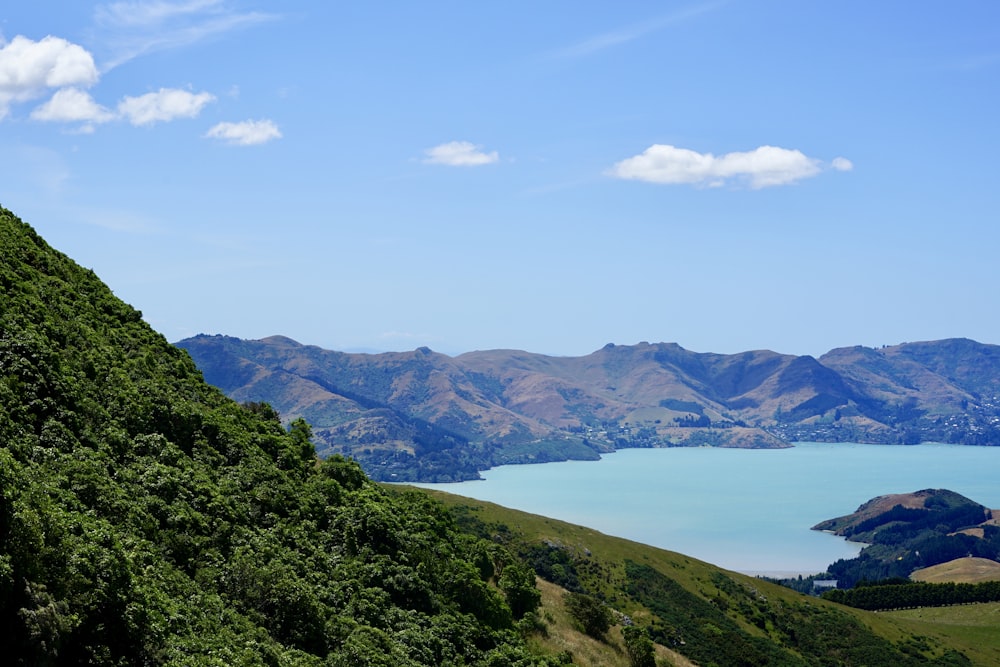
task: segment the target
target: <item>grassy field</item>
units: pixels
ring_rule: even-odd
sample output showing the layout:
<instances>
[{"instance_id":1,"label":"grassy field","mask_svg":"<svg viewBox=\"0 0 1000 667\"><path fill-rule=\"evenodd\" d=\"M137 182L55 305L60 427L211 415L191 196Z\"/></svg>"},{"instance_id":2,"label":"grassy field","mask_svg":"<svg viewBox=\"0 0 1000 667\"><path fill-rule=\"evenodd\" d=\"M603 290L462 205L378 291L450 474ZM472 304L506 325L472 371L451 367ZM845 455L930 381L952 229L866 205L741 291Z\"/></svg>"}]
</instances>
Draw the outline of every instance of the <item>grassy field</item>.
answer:
<instances>
[{"instance_id":1,"label":"grassy field","mask_svg":"<svg viewBox=\"0 0 1000 667\"><path fill-rule=\"evenodd\" d=\"M932 608L922 608L879 613L879 615L901 622L903 626L912 628L913 632L938 638L958 648L978 665L1000 665L1000 603L982 603Z\"/></svg>"}]
</instances>

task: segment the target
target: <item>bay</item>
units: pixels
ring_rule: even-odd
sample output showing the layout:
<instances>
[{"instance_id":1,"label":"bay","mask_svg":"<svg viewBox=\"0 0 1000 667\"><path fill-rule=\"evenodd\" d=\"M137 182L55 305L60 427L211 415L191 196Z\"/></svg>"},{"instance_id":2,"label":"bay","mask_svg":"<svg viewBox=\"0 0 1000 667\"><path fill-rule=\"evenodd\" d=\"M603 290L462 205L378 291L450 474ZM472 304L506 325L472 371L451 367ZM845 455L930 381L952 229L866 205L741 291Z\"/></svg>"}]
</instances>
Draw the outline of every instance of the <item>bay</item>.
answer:
<instances>
[{"instance_id":1,"label":"bay","mask_svg":"<svg viewBox=\"0 0 1000 667\"><path fill-rule=\"evenodd\" d=\"M895 446L842 443L797 443L793 448L774 450L703 448L623 449L594 462L577 461L500 467L483 472L484 481L419 485L585 526L609 534L692 556L734 571L777 576L823 572L835 559L855 557L862 546L810 528L821 521L854 512L858 506L875 496L944 487L992 508L1000 508L1000 448L936 444Z\"/></svg>"}]
</instances>

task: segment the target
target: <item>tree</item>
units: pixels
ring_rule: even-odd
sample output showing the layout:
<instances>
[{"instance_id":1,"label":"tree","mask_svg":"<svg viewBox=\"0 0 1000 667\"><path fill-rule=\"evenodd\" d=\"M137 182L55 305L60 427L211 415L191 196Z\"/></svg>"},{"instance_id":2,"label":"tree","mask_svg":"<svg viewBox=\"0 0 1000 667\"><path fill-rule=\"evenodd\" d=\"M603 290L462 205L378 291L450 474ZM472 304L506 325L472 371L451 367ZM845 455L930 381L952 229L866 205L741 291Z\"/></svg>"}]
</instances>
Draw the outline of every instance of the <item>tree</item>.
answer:
<instances>
[{"instance_id":1,"label":"tree","mask_svg":"<svg viewBox=\"0 0 1000 667\"><path fill-rule=\"evenodd\" d=\"M315 448L311 441L312 435L311 426L301 417L291 423L289 427L290 444L289 445L287 462L279 461L279 465L284 462L287 468L293 470L298 468L302 475L306 475L316 464Z\"/></svg>"},{"instance_id":2,"label":"tree","mask_svg":"<svg viewBox=\"0 0 1000 667\"><path fill-rule=\"evenodd\" d=\"M596 639L603 640L612 623L612 616L610 610L600 601L588 595L581 593L568 593L563 597L570 614L581 627L585 633Z\"/></svg>"},{"instance_id":3,"label":"tree","mask_svg":"<svg viewBox=\"0 0 1000 667\"><path fill-rule=\"evenodd\" d=\"M503 569L503 574L499 577L498 585L505 595L509 606L515 619L520 619L527 613L535 611L540 604L541 594L535 584L535 573L521 562L513 562Z\"/></svg>"},{"instance_id":4,"label":"tree","mask_svg":"<svg viewBox=\"0 0 1000 667\"><path fill-rule=\"evenodd\" d=\"M654 646L652 641L645 630L634 626L627 626L622 629L624 639L627 653L629 657L631 667L656 667Z\"/></svg>"}]
</instances>

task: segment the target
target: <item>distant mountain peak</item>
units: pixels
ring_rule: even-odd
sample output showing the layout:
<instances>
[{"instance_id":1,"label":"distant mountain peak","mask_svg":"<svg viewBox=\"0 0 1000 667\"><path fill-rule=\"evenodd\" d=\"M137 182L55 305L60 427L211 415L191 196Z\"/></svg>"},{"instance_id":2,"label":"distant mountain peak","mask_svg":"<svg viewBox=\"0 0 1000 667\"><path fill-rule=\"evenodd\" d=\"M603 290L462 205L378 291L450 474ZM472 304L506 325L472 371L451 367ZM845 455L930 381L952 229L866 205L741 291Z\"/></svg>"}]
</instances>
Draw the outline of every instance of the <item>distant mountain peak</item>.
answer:
<instances>
[{"instance_id":1,"label":"distant mountain peak","mask_svg":"<svg viewBox=\"0 0 1000 667\"><path fill-rule=\"evenodd\" d=\"M302 347L302 344L295 340L289 337L281 335L273 335L262 339L262 342L273 345L296 347Z\"/></svg>"}]
</instances>

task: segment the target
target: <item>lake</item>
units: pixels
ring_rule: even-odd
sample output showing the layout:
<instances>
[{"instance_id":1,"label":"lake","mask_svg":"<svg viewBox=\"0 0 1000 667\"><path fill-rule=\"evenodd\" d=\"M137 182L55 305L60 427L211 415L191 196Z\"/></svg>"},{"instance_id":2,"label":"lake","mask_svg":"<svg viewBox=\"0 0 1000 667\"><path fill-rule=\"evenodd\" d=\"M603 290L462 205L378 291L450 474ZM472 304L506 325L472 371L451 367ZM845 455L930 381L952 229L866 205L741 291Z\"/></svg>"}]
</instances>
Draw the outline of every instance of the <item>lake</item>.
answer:
<instances>
[{"instance_id":1,"label":"lake","mask_svg":"<svg viewBox=\"0 0 1000 667\"><path fill-rule=\"evenodd\" d=\"M809 528L821 521L850 513L874 496L945 487L991 508L1000 508L1000 448L936 444L910 446L810 443L799 443L791 449L759 450L707 448L623 449L595 462L569 462L497 467L482 473L484 481L421 485L593 528L600 532L683 553L734 571L776 576L819 573L837 559L855 557L862 546Z\"/></svg>"}]
</instances>

